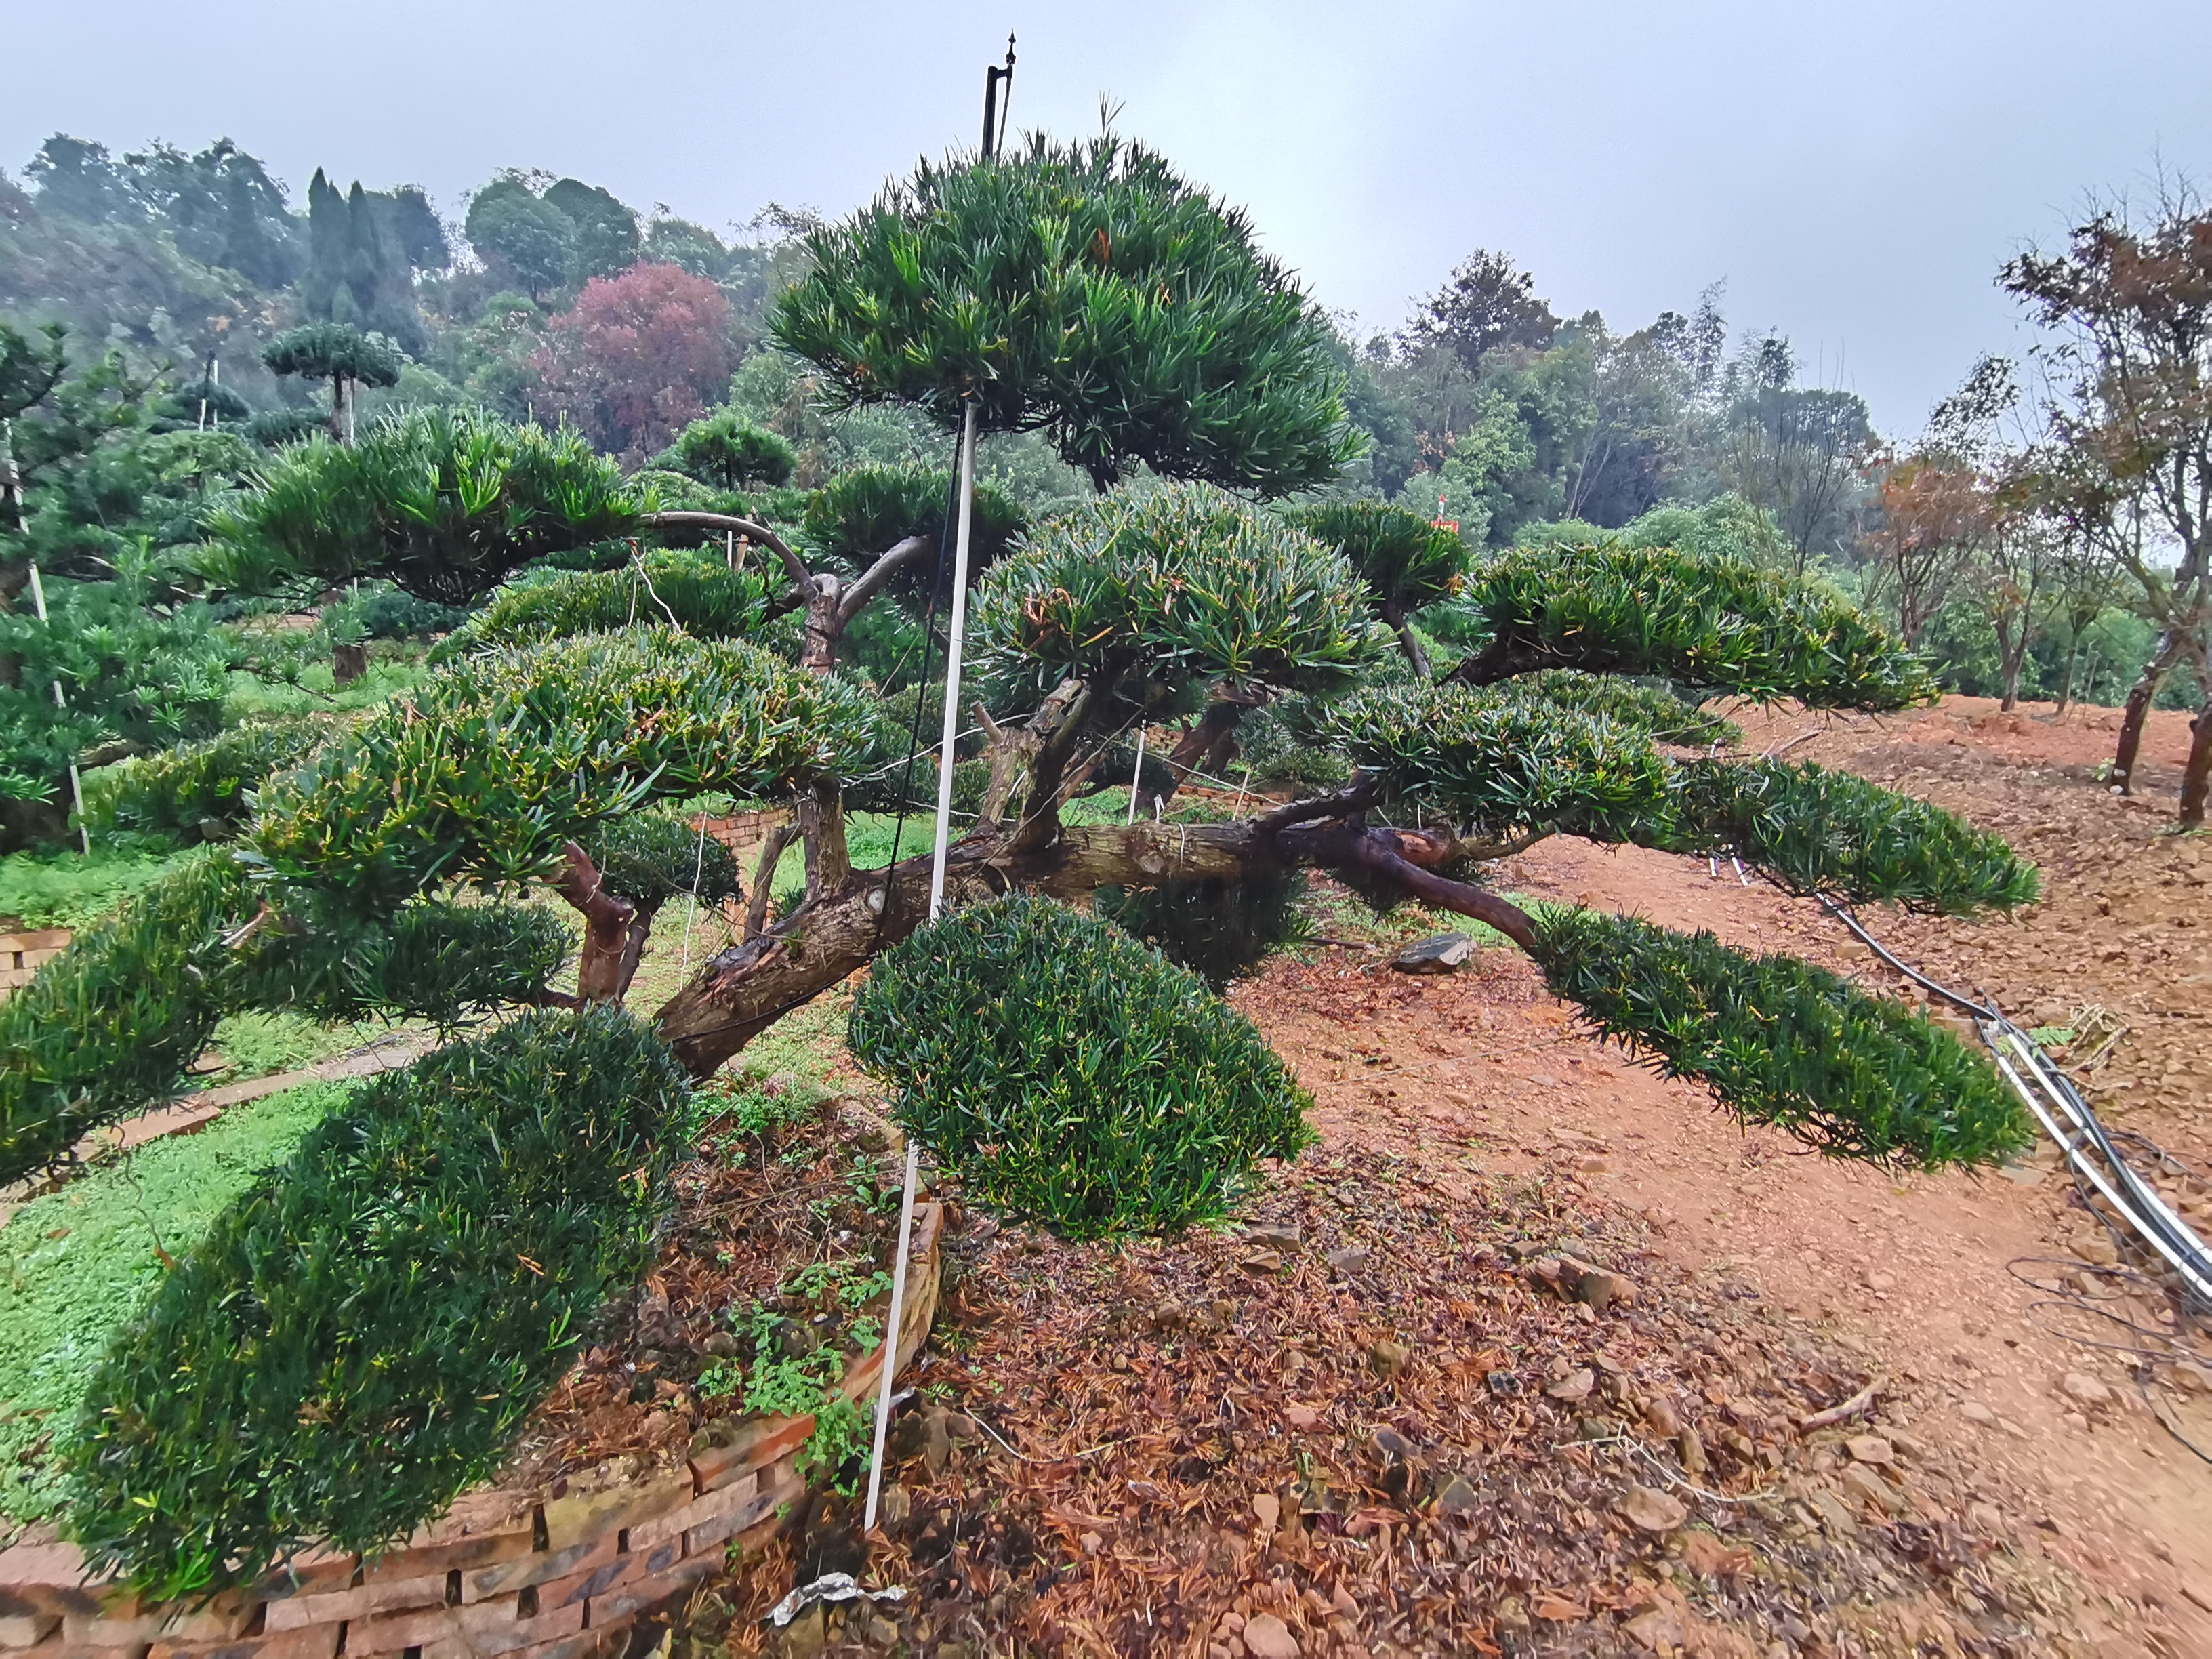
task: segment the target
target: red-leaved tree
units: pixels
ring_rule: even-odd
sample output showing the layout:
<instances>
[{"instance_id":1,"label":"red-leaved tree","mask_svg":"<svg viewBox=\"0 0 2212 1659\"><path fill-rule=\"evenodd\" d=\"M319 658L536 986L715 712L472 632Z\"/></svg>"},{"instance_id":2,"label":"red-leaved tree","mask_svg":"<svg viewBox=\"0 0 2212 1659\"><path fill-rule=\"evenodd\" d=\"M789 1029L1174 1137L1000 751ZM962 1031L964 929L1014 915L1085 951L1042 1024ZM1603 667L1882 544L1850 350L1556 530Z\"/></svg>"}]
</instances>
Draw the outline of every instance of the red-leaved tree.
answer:
<instances>
[{"instance_id":1,"label":"red-leaved tree","mask_svg":"<svg viewBox=\"0 0 2212 1659\"><path fill-rule=\"evenodd\" d=\"M732 364L728 302L714 283L672 264L641 263L613 277L595 277L586 284L570 309L551 320L548 343L535 357L548 412L565 416L604 451L619 453L632 465L659 450L726 391Z\"/></svg>"}]
</instances>

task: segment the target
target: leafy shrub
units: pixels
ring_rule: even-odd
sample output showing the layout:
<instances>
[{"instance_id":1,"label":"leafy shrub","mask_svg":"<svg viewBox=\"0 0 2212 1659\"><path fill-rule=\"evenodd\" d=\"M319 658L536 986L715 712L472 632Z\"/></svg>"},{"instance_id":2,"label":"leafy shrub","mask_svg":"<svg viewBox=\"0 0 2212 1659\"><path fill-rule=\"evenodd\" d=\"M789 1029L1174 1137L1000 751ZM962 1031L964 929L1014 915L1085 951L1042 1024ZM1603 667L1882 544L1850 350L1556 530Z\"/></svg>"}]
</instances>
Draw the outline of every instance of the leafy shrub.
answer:
<instances>
[{"instance_id":1,"label":"leafy shrub","mask_svg":"<svg viewBox=\"0 0 2212 1659\"><path fill-rule=\"evenodd\" d=\"M83 775L87 814L96 831L122 830L198 839L206 820L229 823L247 816L246 795L273 774L297 763L332 737L338 726L330 719L312 715L252 721L205 739L96 769Z\"/></svg>"},{"instance_id":2,"label":"leafy shrub","mask_svg":"<svg viewBox=\"0 0 2212 1659\"><path fill-rule=\"evenodd\" d=\"M893 586L918 602L927 595L935 568L935 544L954 521L947 514L953 480L951 472L917 466L862 466L836 475L809 500L803 530L810 548L861 569L909 537L926 537L933 543L933 552L900 573ZM970 530L970 571L977 574L995 562L1027 526L1024 512L1000 490L979 480L975 489ZM949 590L951 555L947 542L945 580Z\"/></svg>"},{"instance_id":3,"label":"leafy shrub","mask_svg":"<svg viewBox=\"0 0 2212 1659\"><path fill-rule=\"evenodd\" d=\"M737 410L726 407L714 410L686 426L658 463L729 492L757 483L780 485L788 481L796 460L791 446L782 436L749 425Z\"/></svg>"},{"instance_id":4,"label":"leafy shrub","mask_svg":"<svg viewBox=\"0 0 2212 1659\"><path fill-rule=\"evenodd\" d=\"M1480 619L1489 641L1455 672L1478 684L1563 665L1593 672L1661 677L1685 685L1768 699L1796 697L1816 708L1897 709L1932 701L1937 691L1923 663L1876 623L1819 587L1732 558L1609 544L1505 550L1473 572L1463 603Z\"/></svg>"},{"instance_id":5,"label":"leafy shrub","mask_svg":"<svg viewBox=\"0 0 2212 1659\"><path fill-rule=\"evenodd\" d=\"M710 835L702 835L689 817L672 811L662 809L624 815L602 822L580 843L599 869L606 888L651 912L672 898L696 895L699 905L711 908L744 896L737 861L727 848Z\"/></svg>"},{"instance_id":6,"label":"leafy shrub","mask_svg":"<svg viewBox=\"0 0 2212 1659\"><path fill-rule=\"evenodd\" d=\"M495 1468L514 1432L568 1364L594 1310L647 1264L650 1226L663 1204L663 1128L678 1120L689 1090L680 1068L649 1030L617 1010L532 1015L367 1085L311 1134L291 1160L238 1200L161 1285L143 1316L118 1334L92 1383L70 1451L70 1525L94 1568L118 1567L155 1597L200 1593L253 1577L290 1553L321 1539L362 1553L388 1546Z\"/></svg>"},{"instance_id":7,"label":"leafy shrub","mask_svg":"<svg viewBox=\"0 0 2212 1659\"><path fill-rule=\"evenodd\" d=\"M50 579L44 584L51 621L41 624L27 603L0 615L0 653L15 659L15 673L0 690L0 768L25 780L26 787L0 789L20 799L66 798L65 769L86 750L115 737L155 746L209 736L220 723L228 672L240 659L239 649L204 604L178 605L163 615L152 608L160 595L145 569L126 568L115 581L79 582ZM52 689L60 684L68 706L57 708Z\"/></svg>"},{"instance_id":8,"label":"leafy shrub","mask_svg":"<svg viewBox=\"0 0 2212 1659\"><path fill-rule=\"evenodd\" d=\"M815 772L836 772L866 738L869 700L849 682L805 674L756 647L641 627L612 635L584 635L530 650L471 657L442 668L416 691L264 788L252 842L278 876L345 886L359 908L385 910L429 884L468 877L529 880L545 871L566 840L652 800L725 790L750 797L781 794Z\"/></svg>"},{"instance_id":9,"label":"leafy shrub","mask_svg":"<svg viewBox=\"0 0 2212 1659\"><path fill-rule=\"evenodd\" d=\"M1515 700L1585 713L1644 730L1658 741L1685 744L1719 744L1727 747L1741 741L1741 730L1732 723L1690 703L1664 687L1607 675L1595 675L1569 670L1548 670L1484 688L1486 696L1492 702Z\"/></svg>"},{"instance_id":10,"label":"leafy shrub","mask_svg":"<svg viewBox=\"0 0 2212 1659\"><path fill-rule=\"evenodd\" d=\"M1830 972L1788 956L1748 957L1706 933L1679 934L1640 920L1571 908L1539 913L1536 957L1554 994L1579 1005L1598 1031L1650 1056L1662 1074L1700 1079L1742 1121L1771 1124L1832 1154L1918 1168L1994 1163L2028 1145L2032 1132L2019 1103L1992 1068L1922 1013L1887 998L1870 996Z\"/></svg>"},{"instance_id":11,"label":"leafy shrub","mask_svg":"<svg viewBox=\"0 0 2212 1659\"><path fill-rule=\"evenodd\" d=\"M738 639L755 635L767 619L771 593L781 582L781 568L770 570L757 562L745 571L731 572L718 550L711 556L659 550L612 569L579 573L503 588L438 648L434 660L491 647L533 645L577 635L614 631L635 623L674 622L689 633L708 639Z\"/></svg>"},{"instance_id":12,"label":"leafy shrub","mask_svg":"<svg viewBox=\"0 0 2212 1659\"><path fill-rule=\"evenodd\" d=\"M319 894L296 890L287 895L284 933L236 976L235 1004L262 1008L294 1010L325 1022L352 1021L371 1014L428 1019L445 1028L534 997L561 969L571 945L561 918L546 909L513 904L418 901L404 905L387 919L368 921Z\"/></svg>"},{"instance_id":13,"label":"leafy shrub","mask_svg":"<svg viewBox=\"0 0 2212 1659\"><path fill-rule=\"evenodd\" d=\"M1310 931L1299 908L1308 887L1303 872L1288 869L1231 879L1218 877L1166 882L1151 889L1100 888L1095 896L1097 913L1158 950L1168 959L1198 974L1217 993L1255 970L1269 954L1300 939Z\"/></svg>"},{"instance_id":14,"label":"leafy shrub","mask_svg":"<svg viewBox=\"0 0 2212 1659\"><path fill-rule=\"evenodd\" d=\"M1362 583L1348 561L1274 515L1260 513L1219 490L1194 484L1104 495L1046 526L984 575L978 587L975 621L984 667L1006 683L1048 692L1066 678L1084 677L1109 690L1131 672L1176 684L1219 678L1314 690L1342 685L1387 647L1387 637L1369 618Z\"/></svg>"},{"instance_id":15,"label":"leafy shrub","mask_svg":"<svg viewBox=\"0 0 2212 1659\"><path fill-rule=\"evenodd\" d=\"M332 1022L380 1012L430 1018L444 1025L532 996L559 968L569 948L566 931L552 914L517 906L412 902L388 917L367 919L340 900L307 891L272 891L283 913L264 918L263 895L236 857L220 852L185 863L143 890L114 916L85 929L31 983L0 1005L0 1183L62 1158L86 1132L165 1098L204 1048L222 1016L249 1008L288 1009Z\"/></svg>"},{"instance_id":16,"label":"leafy shrub","mask_svg":"<svg viewBox=\"0 0 2212 1659\"><path fill-rule=\"evenodd\" d=\"M1175 1228L1227 1214L1261 1157L1291 1157L1312 1139L1302 1116L1310 1099L1248 1021L1207 991L1201 981L1104 921L1018 894L963 909L923 928L877 958L850 1015L849 1046L861 1063L892 1085L899 1121L946 1161L975 1198L1079 1237Z\"/></svg>"},{"instance_id":17,"label":"leafy shrub","mask_svg":"<svg viewBox=\"0 0 2212 1659\"><path fill-rule=\"evenodd\" d=\"M390 586L380 586L328 607L324 613L324 623L332 638L349 642L363 639L425 639L458 629L469 619L466 608L434 603Z\"/></svg>"}]
</instances>

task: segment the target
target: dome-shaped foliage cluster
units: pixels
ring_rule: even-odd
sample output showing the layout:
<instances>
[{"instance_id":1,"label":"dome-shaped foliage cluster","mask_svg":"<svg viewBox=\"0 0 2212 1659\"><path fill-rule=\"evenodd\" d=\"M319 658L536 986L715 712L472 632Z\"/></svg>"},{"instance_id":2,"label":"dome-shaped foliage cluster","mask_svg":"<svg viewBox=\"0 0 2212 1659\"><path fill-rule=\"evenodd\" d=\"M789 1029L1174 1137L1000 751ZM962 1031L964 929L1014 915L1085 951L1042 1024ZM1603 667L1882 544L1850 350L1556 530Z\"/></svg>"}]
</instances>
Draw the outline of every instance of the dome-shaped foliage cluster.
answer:
<instances>
[{"instance_id":1,"label":"dome-shaped foliage cluster","mask_svg":"<svg viewBox=\"0 0 2212 1659\"><path fill-rule=\"evenodd\" d=\"M984 669L1001 680L1044 692L1071 676L1111 687L1131 673L1172 687L1215 678L1289 688L1340 688L1388 647L1368 614L1359 578L1348 562L1305 533L1213 488L1183 485L1104 495L1042 527L988 574L980 586L975 619Z\"/></svg>"},{"instance_id":2,"label":"dome-shaped foliage cluster","mask_svg":"<svg viewBox=\"0 0 2212 1659\"><path fill-rule=\"evenodd\" d=\"M1065 459L1106 487L1137 461L1167 477L1204 477L1273 495L1328 483L1358 446L1344 422L1328 322L1278 263L1257 252L1248 221L1182 179L1157 153L1110 136L1065 146L1040 137L1000 159L922 165L910 182L889 187L872 208L807 238L812 270L778 300L774 325L779 343L823 368L831 392L851 404L902 399L957 428L971 398L986 432L1042 431Z\"/></svg>"},{"instance_id":3,"label":"dome-shaped foliage cluster","mask_svg":"<svg viewBox=\"0 0 2212 1659\"><path fill-rule=\"evenodd\" d=\"M1310 1099L1253 1026L1197 979L1112 925L1047 900L1016 896L972 906L932 924L878 957L854 1006L848 1042L857 1060L890 1084L899 1121L944 1158L973 1198L1079 1237L1176 1228L1224 1216L1247 1187L1258 1158L1291 1156L1312 1138L1303 1120Z\"/></svg>"}]
</instances>

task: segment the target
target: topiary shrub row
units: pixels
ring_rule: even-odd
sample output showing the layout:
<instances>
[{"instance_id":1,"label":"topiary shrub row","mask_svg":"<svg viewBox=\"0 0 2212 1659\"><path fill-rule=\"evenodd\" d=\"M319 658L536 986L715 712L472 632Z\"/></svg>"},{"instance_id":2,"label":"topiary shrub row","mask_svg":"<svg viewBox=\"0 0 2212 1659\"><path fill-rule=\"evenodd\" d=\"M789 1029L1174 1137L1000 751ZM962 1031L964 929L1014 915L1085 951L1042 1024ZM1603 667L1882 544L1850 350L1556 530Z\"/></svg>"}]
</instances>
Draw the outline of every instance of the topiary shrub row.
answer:
<instances>
[{"instance_id":1,"label":"topiary shrub row","mask_svg":"<svg viewBox=\"0 0 2212 1659\"><path fill-rule=\"evenodd\" d=\"M246 795L275 773L296 763L336 734L338 724L325 716L249 722L215 737L88 772L83 779L87 817L96 832L118 830L198 838L210 819L226 826L247 814Z\"/></svg>"},{"instance_id":2,"label":"topiary shrub row","mask_svg":"<svg viewBox=\"0 0 2212 1659\"><path fill-rule=\"evenodd\" d=\"M1681 935L1638 919L1562 907L1538 913L1536 957L1554 994L1579 1006L1597 1031L1650 1058L1662 1075L1699 1079L1744 1122L1774 1125L1829 1153L1921 1169L1996 1162L2028 1145L2032 1129L2018 1101L1990 1066L1923 1013L1893 1000L1868 994L1827 970L1786 956L1751 957L1720 943L1711 933Z\"/></svg>"},{"instance_id":3,"label":"topiary shrub row","mask_svg":"<svg viewBox=\"0 0 2212 1659\"><path fill-rule=\"evenodd\" d=\"M157 1289L143 1315L119 1334L93 1379L70 1452L71 1528L93 1570L120 1569L149 1596L179 1597L247 1581L310 1543L366 1553L392 1544L494 1470L518 1427L568 1364L595 1310L647 1264L672 1137L690 1091L680 1066L645 1027L617 1010L534 1014L366 1085L219 1219Z\"/></svg>"},{"instance_id":4,"label":"topiary shrub row","mask_svg":"<svg viewBox=\"0 0 2212 1659\"><path fill-rule=\"evenodd\" d=\"M1893 902L1936 914L1964 915L2032 903L2040 890L2036 870L1997 836L1978 830L1942 807L1892 791L1850 774L1765 759L1749 762L1696 761L1678 768L1675 808L1682 850L1732 852L1771 872L1797 892Z\"/></svg>"},{"instance_id":5,"label":"topiary shrub row","mask_svg":"<svg viewBox=\"0 0 2212 1659\"><path fill-rule=\"evenodd\" d=\"M1894 709L1933 701L1937 690L1924 665L1881 628L1842 600L1737 558L1608 544L1507 550L1474 570L1464 600L1489 636L1485 647L1455 672L1480 684L1540 669L1569 665L1587 672L1658 676L1680 684L1767 699L1790 696L1816 708Z\"/></svg>"},{"instance_id":6,"label":"topiary shrub row","mask_svg":"<svg viewBox=\"0 0 2212 1659\"><path fill-rule=\"evenodd\" d=\"M924 928L877 958L851 1013L849 1043L855 1058L891 1085L899 1121L953 1166L975 1199L1079 1237L1171 1229L1226 1216L1246 1189L1258 1158L1291 1157L1314 1139L1303 1117L1311 1101L1250 1023L1209 992L1201 981L1108 922L1046 900L1016 894L967 908Z\"/></svg>"}]
</instances>

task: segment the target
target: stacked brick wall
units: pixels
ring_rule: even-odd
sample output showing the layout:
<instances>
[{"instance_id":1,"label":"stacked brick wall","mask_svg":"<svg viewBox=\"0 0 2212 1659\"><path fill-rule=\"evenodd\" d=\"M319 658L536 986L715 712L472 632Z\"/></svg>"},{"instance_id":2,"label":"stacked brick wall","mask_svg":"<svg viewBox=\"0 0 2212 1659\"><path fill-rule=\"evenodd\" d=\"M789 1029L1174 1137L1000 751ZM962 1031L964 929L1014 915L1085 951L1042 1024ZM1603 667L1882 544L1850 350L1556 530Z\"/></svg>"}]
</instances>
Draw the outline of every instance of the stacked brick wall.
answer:
<instances>
[{"instance_id":1,"label":"stacked brick wall","mask_svg":"<svg viewBox=\"0 0 2212 1659\"><path fill-rule=\"evenodd\" d=\"M72 935L67 928L0 934L0 1000L33 981L40 966L56 957L70 944Z\"/></svg>"},{"instance_id":2,"label":"stacked brick wall","mask_svg":"<svg viewBox=\"0 0 2212 1659\"><path fill-rule=\"evenodd\" d=\"M374 1560L331 1552L306 1555L247 1590L227 1592L206 1602L150 1603L114 1582L87 1581L75 1546L26 1542L0 1552L0 1659L616 1659L642 1620L673 1608L723 1570L730 1552L763 1547L794 1516L805 1490L795 1462L815 1423L809 1416L723 1419L701 1431L684 1465L600 1483L559 1481L545 1493L491 1488L465 1494L441 1521ZM911 1363L930 1329L939 1291L940 1207L917 1206L908 1294L895 1352L900 1370ZM872 1408L889 1344L853 1368L840 1386L845 1396Z\"/></svg>"}]
</instances>

